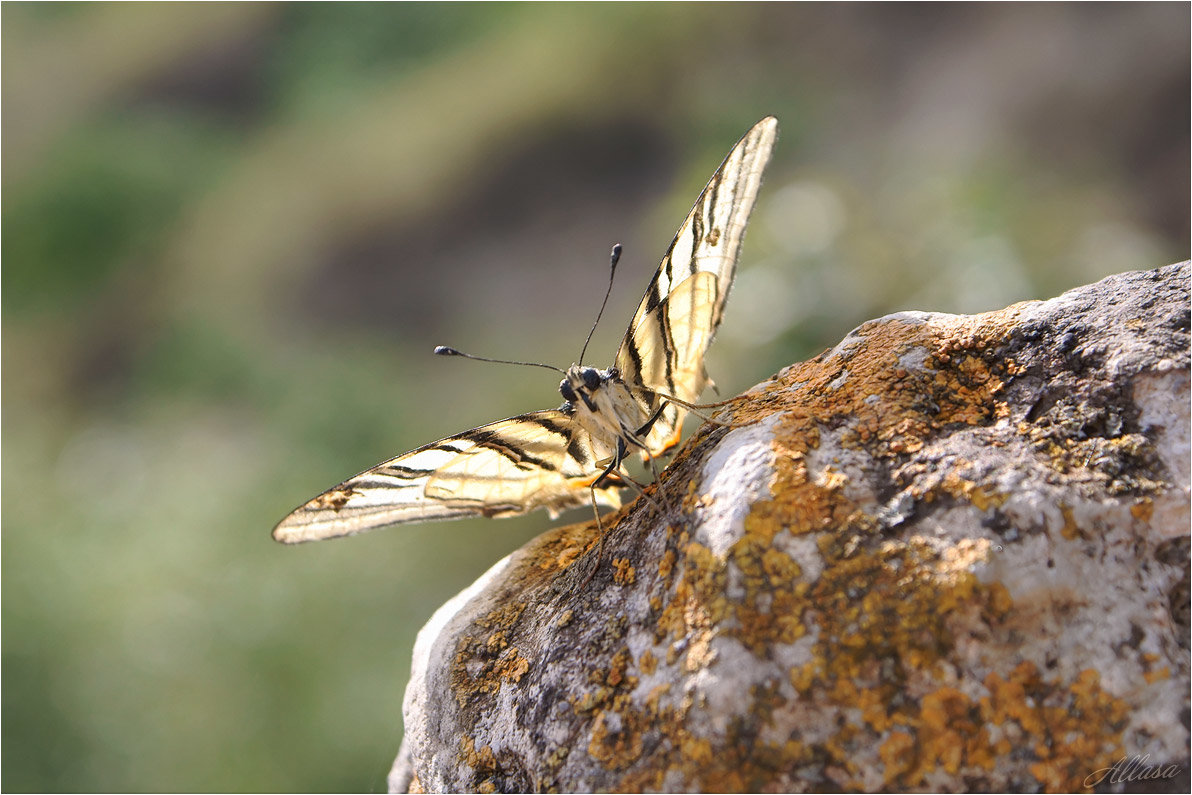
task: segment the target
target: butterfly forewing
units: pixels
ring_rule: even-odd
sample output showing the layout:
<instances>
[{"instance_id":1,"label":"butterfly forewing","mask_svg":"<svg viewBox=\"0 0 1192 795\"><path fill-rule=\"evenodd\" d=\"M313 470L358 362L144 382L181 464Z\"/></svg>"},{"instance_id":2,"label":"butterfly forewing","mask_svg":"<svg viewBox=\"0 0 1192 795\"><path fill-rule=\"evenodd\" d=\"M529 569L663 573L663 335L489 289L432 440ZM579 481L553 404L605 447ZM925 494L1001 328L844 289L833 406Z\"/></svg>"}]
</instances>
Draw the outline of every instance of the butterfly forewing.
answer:
<instances>
[{"instance_id":1,"label":"butterfly forewing","mask_svg":"<svg viewBox=\"0 0 1192 795\"><path fill-rule=\"evenodd\" d=\"M703 359L722 316L746 228L777 133L777 120L769 116L755 125L734 147L703 190L676 235L635 314L614 361L626 382L694 403L708 382ZM670 403L650 431L646 445L649 453L656 456L677 443L685 409ZM663 398L646 394L651 415Z\"/></svg>"},{"instance_id":2,"label":"butterfly forewing","mask_svg":"<svg viewBox=\"0 0 1192 795\"><path fill-rule=\"evenodd\" d=\"M510 418L434 442L374 467L321 494L292 512L273 531L274 538L286 544L349 535L389 525L481 515L494 516L514 515L545 507L553 512L589 502L589 485L600 475L589 441L563 411L546 410ZM617 491L611 487L596 490L598 500L616 508L620 503Z\"/></svg>"},{"instance_id":3,"label":"butterfly forewing","mask_svg":"<svg viewBox=\"0 0 1192 795\"><path fill-rule=\"evenodd\" d=\"M770 116L757 124L739 141L709 181L669 247L623 339L615 359L623 403L607 403L601 413L584 415L585 424L577 421L574 407L534 412L482 426L430 444L380 464L336 486L294 510L273 531L274 539L291 543L349 535L389 525L472 516L505 516L543 508L553 513L594 500L615 507L620 505L617 471L593 489L607 460L615 468L627 443L655 456L677 443L685 409L664 399L668 396L694 403L708 382L703 359L722 316L745 229L777 131L777 121ZM631 429L646 418L654 418L644 439Z\"/></svg>"}]
</instances>

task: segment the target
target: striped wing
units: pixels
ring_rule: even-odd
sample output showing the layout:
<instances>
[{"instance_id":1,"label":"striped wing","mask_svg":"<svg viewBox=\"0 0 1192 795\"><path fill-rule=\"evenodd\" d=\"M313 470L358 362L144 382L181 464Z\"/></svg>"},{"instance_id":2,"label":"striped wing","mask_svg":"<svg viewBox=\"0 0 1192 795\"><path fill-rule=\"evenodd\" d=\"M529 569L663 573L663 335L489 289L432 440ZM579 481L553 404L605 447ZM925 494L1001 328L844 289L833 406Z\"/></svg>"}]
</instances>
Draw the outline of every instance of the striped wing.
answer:
<instances>
[{"instance_id":1,"label":"striped wing","mask_svg":"<svg viewBox=\"0 0 1192 795\"><path fill-rule=\"evenodd\" d=\"M273 538L287 544L349 535L389 525L483 515L491 517L520 514L542 507L554 512L590 502L588 487L600 474L586 433L561 410L544 410L506 419L437 441L383 463L344 482L295 509L273 530ZM616 508L620 503L615 486L597 489L597 499Z\"/></svg>"},{"instance_id":2,"label":"striped wing","mask_svg":"<svg viewBox=\"0 0 1192 795\"><path fill-rule=\"evenodd\" d=\"M694 403L709 381L703 361L722 316L746 228L777 133L777 120L769 116L756 124L735 146L706 185L671 244L634 317L614 360L624 380L630 385L658 391ZM665 408L648 435L646 447L655 456L677 444L685 409L672 403ZM638 393L648 405L647 415L653 416L661 401L657 395L643 391Z\"/></svg>"}]
</instances>

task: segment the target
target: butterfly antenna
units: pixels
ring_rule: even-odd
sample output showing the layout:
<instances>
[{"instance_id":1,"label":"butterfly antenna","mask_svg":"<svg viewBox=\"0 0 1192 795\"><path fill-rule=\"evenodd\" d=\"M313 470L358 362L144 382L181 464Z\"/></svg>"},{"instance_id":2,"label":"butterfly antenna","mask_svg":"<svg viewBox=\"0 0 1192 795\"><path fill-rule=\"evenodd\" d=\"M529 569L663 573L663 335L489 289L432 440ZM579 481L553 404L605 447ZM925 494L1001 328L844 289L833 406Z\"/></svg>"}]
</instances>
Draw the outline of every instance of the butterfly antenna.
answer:
<instances>
[{"instance_id":1,"label":"butterfly antenna","mask_svg":"<svg viewBox=\"0 0 1192 795\"><path fill-rule=\"evenodd\" d=\"M612 248L610 256L610 276L608 286L601 307L590 331L586 339L579 358L579 363L582 364L586 350L606 306L610 295L613 282L615 275L615 270L622 252L622 248L621 244L617 243Z\"/></svg>"},{"instance_id":2,"label":"butterfly antenna","mask_svg":"<svg viewBox=\"0 0 1192 795\"><path fill-rule=\"evenodd\" d=\"M437 355L446 356L456 356L481 361L494 363L541 367L565 374L565 371L552 365L541 363L494 359L468 354L447 346L436 346L433 352Z\"/></svg>"}]
</instances>

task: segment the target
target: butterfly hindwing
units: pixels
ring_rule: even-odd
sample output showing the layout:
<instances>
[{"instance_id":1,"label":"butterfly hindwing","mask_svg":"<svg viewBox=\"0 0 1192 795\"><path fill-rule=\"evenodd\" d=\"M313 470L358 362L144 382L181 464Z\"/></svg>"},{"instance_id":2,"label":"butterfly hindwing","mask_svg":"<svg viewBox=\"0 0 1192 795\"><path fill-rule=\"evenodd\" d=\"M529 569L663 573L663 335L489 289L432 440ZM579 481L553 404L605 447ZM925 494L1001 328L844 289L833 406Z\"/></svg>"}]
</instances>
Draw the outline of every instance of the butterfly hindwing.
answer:
<instances>
[{"instance_id":1,"label":"butterfly hindwing","mask_svg":"<svg viewBox=\"0 0 1192 795\"><path fill-rule=\"evenodd\" d=\"M430 444L380 464L319 495L291 513L273 531L274 538L287 544L349 535L394 524L482 515L501 516L518 514L544 507L554 511L590 502L589 486L600 474L589 441L567 414L557 410L544 410L498 421ZM598 500L614 507L621 503L614 487L596 490Z\"/></svg>"},{"instance_id":2,"label":"butterfly hindwing","mask_svg":"<svg viewBox=\"0 0 1192 795\"><path fill-rule=\"evenodd\" d=\"M670 395L687 402L695 402L708 382L703 358L722 317L745 230L777 132L777 120L770 116L757 123L736 145L706 185L669 247L634 317L616 355L615 364L626 383ZM671 402L653 425L646 441L647 452L656 456L677 443L685 410ZM662 399L643 391L651 416Z\"/></svg>"}]
</instances>

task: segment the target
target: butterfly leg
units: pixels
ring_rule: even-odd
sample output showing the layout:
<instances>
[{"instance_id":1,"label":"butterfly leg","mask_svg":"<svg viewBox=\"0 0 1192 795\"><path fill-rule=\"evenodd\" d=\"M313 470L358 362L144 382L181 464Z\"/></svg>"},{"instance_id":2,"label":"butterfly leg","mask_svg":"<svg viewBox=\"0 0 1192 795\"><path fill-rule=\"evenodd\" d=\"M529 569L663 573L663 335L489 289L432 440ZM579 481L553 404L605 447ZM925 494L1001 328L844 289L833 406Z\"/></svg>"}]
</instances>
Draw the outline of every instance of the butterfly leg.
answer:
<instances>
[{"instance_id":1,"label":"butterfly leg","mask_svg":"<svg viewBox=\"0 0 1192 795\"><path fill-rule=\"evenodd\" d=\"M601 487L620 466L626 454L626 449L623 441L618 438L616 451L612 458L599 477L592 482L589 487L591 496L593 510L597 524L598 534L597 556L594 564L586 577L579 587L581 591L591 580L599 566L603 551L604 531L596 500L596 489ZM617 472L619 477L624 477L621 473Z\"/></svg>"},{"instance_id":2,"label":"butterfly leg","mask_svg":"<svg viewBox=\"0 0 1192 795\"><path fill-rule=\"evenodd\" d=\"M661 511L661 506L645 492L646 485L639 482L627 473L619 469L629 453L624 438L618 438L616 451L609 464L591 486L594 498L595 489L601 487L606 480L615 472L616 476L625 484L631 487L657 510ZM641 445L635 440L629 439L636 447Z\"/></svg>"},{"instance_id":3,"label":"butterfly leg","mask_svg":"<svg viewBox=\"0 0 1192 795\"><path fill-rule=\"evenodd\" d=\"M595 516L598 534L597 539L597 552L595 561L592 565L588 573L580 584L577 590L582 590L586 587L593 577L598 568L602 558L603 551L604 533L596 499L596 486L594 482L590 487L593 511ZM609 473L607 469L601 477L602 478Z\"/></svg>"},{"instance_id":4,"label":"butterfly leg","mask_svg":"<svg viewBox=\"0 0 1192 795\"><path fill-rule=\"evenodd\" d=\"M749 395L739 395L723 400L707 403L694 403L685 401L661 391L643 387L639 387L635 390L649 397L656 397L683 407L687 410L707 423L723 427L743 427L754 424L758 420L752 419L741 422L720 420L703 412L705 410L723 407L749 400ZM647 428L651 426L657 417L653 417L643 428Z\"/></svg>"},{"instance_id":5,"label":"butterfly leg","mask_svg":"<svg viewBox=\"0 0 1192 795\"><path fill-rule=\"evenodd\" d=\"M598 529L601 539L603 538L603 531L602 524L597 504L596 493L597 488L601 488L613 472L620 465L623 455L622 456L623 445L619 444L617 452L598 478L593 481L589 486L592 505Z\"/></svg>"},{"instance_id":6,"label":"butterfly leg","mask_svg":"<svg viewBox=\"0 0 1192 795\"><path fill-rule=\"evenodd\" d=\"M633 434L635 439L642 440L647 436L654 425L661 416L668 403L663 401L653 415L639 428ZM657 468L655 457L652 455L647 456L654 483L656 483L660 495L665 502L665 495L662 494L662 485L660 479L660 474ZM635 443L644 450L646 449L644 443L639 441ZM661 507L651 499L651 501L662 514Z\"/></svg>"},{"instance_id":7,"label":"butterfly leg","mask_svg":"<svg viewBox=\"0 0 1192 795\"><path fill-rule=\"evenodd\" d=\"M591 493L593 509L597 524L598 532L598 542L596 562L580 587L581 589L590 581L598 567L602 558L604 535L603 527L597 506L596 496L596 489L600 487L615 473L622 482L630 486L654 508L661 516L662 508L650 495L645 492L645 485L640 483L625 472L618 470L628 454L628 449L623 439L618 438L616 450L614 455L599 477L593 481L589 488Z\"/></svg>"},{"instance_id":8,"label":"butterfly leg","mask_svg":"<svg viewBox=\"0 0 1192 795\"><path fill-rule=\"evenodd\" d=\"M663 489L660 477L660 473L656 464L656 460L654 456L649 456L648 461L652 474L653 480L657 485L657 491L659 498L668 510L677 510L671 504L665 489ZM658 504L651 500L659 510L660 515L666 515Z\"/></svg>"}]
</instances>

